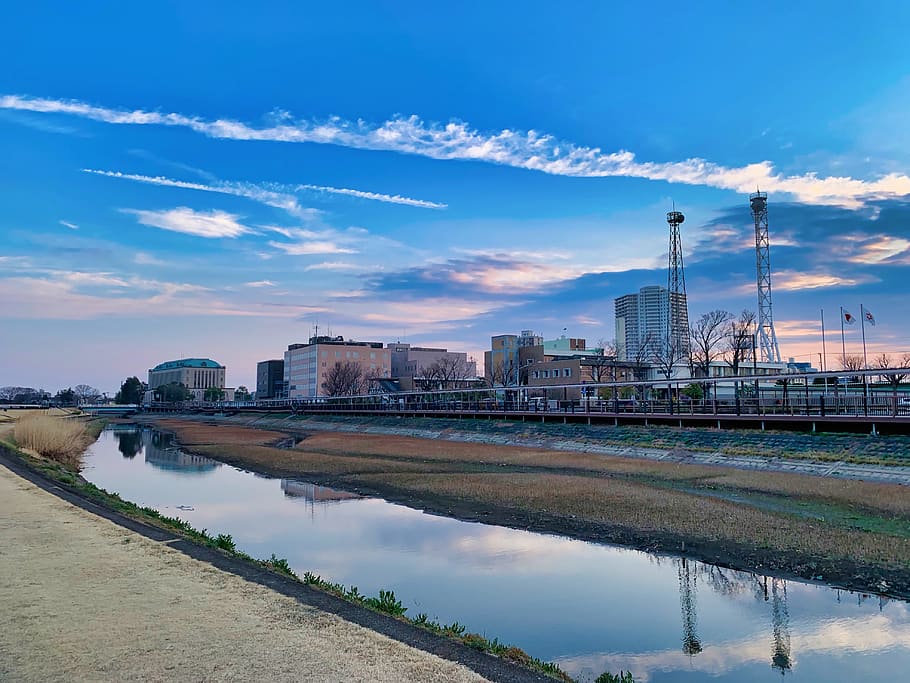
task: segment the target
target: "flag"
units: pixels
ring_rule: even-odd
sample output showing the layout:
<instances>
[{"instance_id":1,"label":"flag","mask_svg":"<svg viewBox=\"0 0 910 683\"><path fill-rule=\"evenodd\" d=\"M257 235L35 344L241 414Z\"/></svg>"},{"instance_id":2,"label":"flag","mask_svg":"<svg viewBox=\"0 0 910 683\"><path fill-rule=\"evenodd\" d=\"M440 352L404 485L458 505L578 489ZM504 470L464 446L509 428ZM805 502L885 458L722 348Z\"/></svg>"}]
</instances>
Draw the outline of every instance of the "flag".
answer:
<instances>
[{"instance_id":1,"label":"flag","mask_svg":"<svg viewBox=\"0 0 910 683\"><path fill-rule=\"evenodd\" d=\"M850 325L855 324L856 320L854 316L848 311L844 308L843 313L844 322Z\"/></svg>"},{"instance_id":2,"label":"flag","mask_svg":"<svg viewBox=\"0 0 910 683\"><path fill-rule=\"evenodd\" d=\"M870 325L875 326L876 322L873 315L868 309L864 309L864 313L865 321L869 323Z\"/></svg>"}]
</instances>

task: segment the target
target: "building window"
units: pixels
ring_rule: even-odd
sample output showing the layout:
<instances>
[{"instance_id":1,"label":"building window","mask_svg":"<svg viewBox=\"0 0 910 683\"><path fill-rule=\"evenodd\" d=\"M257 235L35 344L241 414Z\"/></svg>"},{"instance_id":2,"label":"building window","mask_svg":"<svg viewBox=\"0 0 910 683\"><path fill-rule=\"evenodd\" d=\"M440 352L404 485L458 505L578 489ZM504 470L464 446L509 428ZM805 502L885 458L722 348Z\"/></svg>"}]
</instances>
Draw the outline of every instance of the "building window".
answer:
<instances>
[{"instance_id":1,"label":"building window","mask_svg":"<svg viewBox=\"0 0 910 683\"><path fill-rule=\"evenodd\" d=\"M563 371L563 376L566 377L572 377L571 368L565 368Z\"/></svg>"},{"instance_id":2,"label":"building window","mask_svg":"<svg viewBox=\"0 0 910 683\"><path fill-rule=\"evenodd\" d=\"M540 374L539 371L534 370L532 374L533 378L538 379Z\"/></svg>"},{"instance_id":3,"label":"building window","mask_svg":"<svg viewBox=\"0 0 910 683\"><path fill-rule=\"evenodd\" d=\"M359 352L355 351L351 353L353 354L352 355L355 359L359 358Z\"/></svg>"},{"instance_id":4,"label":"building window","mask_svg":"<svg viewBox=\"0 0 910 683\"><path fill-rule=\"evenodd\" d=\"M371 360L375 360L376 358L376 353L374 352L370 352L370 358Z\"/></svg>"}]
</instances>

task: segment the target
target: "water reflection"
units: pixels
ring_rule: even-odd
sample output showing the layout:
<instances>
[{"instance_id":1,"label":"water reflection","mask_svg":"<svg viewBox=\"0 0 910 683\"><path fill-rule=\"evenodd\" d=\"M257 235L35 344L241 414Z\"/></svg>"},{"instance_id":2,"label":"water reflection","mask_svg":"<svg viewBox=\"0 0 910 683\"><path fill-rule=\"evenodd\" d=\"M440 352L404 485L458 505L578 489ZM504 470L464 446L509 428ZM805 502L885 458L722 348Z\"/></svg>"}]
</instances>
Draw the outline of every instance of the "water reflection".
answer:
<instances>
[{"instance_id":1,"label":"water reflection","mask_svg":"<svg viewBox=\"0 0 910 683\"><path fill-rule=\"evenodd\" d=\"M181 460L171 444L150 432L141 435L145 458L124 457L121 435L105 434L87 458L86 478L129 499L185 519L195 526L232 535L240 549L256 557L284 556L299 574L308 570L371 594L392 588L410 611L449 623L456 620L483 634L513 643L544 659L554 660L581 680L592 680L603 671L631 670L637 681L689 681L710 678L718 681L767 682L785 676L804 681L892 681L910 666L910 611L906 603L731 570L687 559L660 556L495 526L461 522L302 481L264 478L207 460ZM206 476L199 477L195 465L207 466ZM161 460L188 467L160 467Z\"/></svg>"},{"instance_id":2,"label":"water reflection","mask_svg":"<svg viewBox=\"0 0 910 683\"><path fill-rule=\"evenodd\" d=\"M222 466L220 462L201 456L187 453L172 445L172 439L170 435L153 430L141 430L140 435L145 453L145 462L159 469L173 471L196 474L203 474L214 470Z\"/></svg>"},{"instance_id":3,"label":"water reflection","mask_svg":"<svg viewBox=\"0 0 910 683\"><path fill-rule=\"evenodd\" d=\"M142 437L140 432L136 431L121 431L116 434L118 441L118 449L125 458L133 458L138 454L142 447Z\"/></svg>"},{"instance_id":4,"label":"water reflection","mask_svg":"<svg viewBox=\"0 0 910 683\"><path fill-rule=\"evenodd\" d=\"M281 479L281 488L286 497L300 498L314 504L329 504L363 497L357 494L293 479Z\"/></svg>"}]
</instances>

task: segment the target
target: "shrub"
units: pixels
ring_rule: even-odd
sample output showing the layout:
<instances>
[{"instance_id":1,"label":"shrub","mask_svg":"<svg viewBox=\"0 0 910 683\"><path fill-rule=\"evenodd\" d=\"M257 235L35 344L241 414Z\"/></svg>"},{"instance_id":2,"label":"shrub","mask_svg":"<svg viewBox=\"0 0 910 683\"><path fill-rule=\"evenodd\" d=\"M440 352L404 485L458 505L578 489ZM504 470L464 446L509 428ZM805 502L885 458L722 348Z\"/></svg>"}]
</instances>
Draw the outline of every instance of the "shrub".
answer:
<instances>
[{"instance_id":1,"label":"shrub","mask_svg":"<svg viewBox=\"0 0 910 683\"><path fill-rule=\"evenodd\" d=\"M233 553L236 551L236 547L232 537L230 534L220 534L214 539L214 543L217 548Z\"/></svg>"},{"instance_id":2,"label":"shrub","mask_svg":"<svg viewBox=\"0 0 910 683\"><path fill-rule=\"evenodd\" d=\"M631 673L632 672L625 672L621 671L619 675L612 674L608 672L603 673L595 679L595 683L635 683Z\"/></svg>"},{"instance_id":3,"label":"shrub","mask_svg":"<svg viewBox=\"0 0 910 683\"><path fill-rule=\"evenodd\" d=\"M43 414L31 414L18 420L14 429L14 437L18 445L36 452L42 456L56 461L73 470L77 470L81 464L82 453L90 444L92 440L84 422L73 419L62 419Z\"/></svg>"},{"instance_id":4,"label":"shrub","mask_svg":"<svg viewBox=\"0 0 910 683\"><path fill-rule=\"evenodd\" d=\"M380 590L378 598L370 597L364 599L364 603L370 607L378 611L390 614L394 616L402 616L408 609L403 607L401 601L396 599L393 591Z\"/></svg>"}]
</instances>

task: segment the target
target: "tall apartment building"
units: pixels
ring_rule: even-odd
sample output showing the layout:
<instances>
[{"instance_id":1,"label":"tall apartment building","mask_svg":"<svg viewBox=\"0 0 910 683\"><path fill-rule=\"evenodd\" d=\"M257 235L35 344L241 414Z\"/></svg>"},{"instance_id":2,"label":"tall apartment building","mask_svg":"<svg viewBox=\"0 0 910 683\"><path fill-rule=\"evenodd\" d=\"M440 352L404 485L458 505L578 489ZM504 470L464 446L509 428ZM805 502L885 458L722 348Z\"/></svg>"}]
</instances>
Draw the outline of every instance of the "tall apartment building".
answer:
<instances>
[{"instance_id":1,"label":"tall apartment building","mask_svg":"<svg viewBox=\"0 0 910 683\"><path fill-rule=\"evenodd\" d=\"M283 396L284 370L284 360L268 360L257 363L257 372L256 399L263 399L280 398Z\"/></svg>"},{"instance_id":2,"label":"tall apartment building","mask_svg":"<svg viewBox=\"0 0 910 683\"><path fill-rule=\"evenodd\" d=\"M665 348L668 339L675 338L680 339L679 355L685 357L689 352L689 328L686 295L674 294L668 302L669 290L660 286L648 286L640 289L638 293L621 296L615 300L615 328L619 359L629 361L638 359L647 360L652 355L649 348Z\"/></svg>"},{"instance_id":3,"label":"tall apartment building","mask_svg":"<svg viewBox=\"0 0 910 683\"><path fill-rule=\"evenodd\" d=\"M352 362L360 366L363 378L367 380L389 378L391 371L391 352L380 342L363 342L347 341L340 337L312 337L308 344L292 344L284 354L284 377L289 398L314 398L326 395L323 384L329 371L337 364Z\"/></svg>"}]
</instances>

